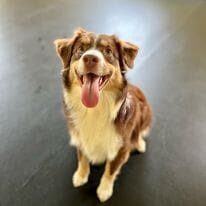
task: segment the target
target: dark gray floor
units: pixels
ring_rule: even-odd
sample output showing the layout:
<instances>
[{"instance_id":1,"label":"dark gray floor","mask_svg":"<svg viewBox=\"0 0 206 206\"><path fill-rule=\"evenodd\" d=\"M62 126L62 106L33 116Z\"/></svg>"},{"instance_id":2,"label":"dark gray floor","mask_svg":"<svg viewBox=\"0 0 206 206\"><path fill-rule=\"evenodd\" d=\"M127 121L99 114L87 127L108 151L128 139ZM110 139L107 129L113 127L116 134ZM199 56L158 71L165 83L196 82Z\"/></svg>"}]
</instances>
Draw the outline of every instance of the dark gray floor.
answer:
<instances>
[{"instance_id":1,"label":"dark gray floor","mask_svg":"<svg viewBox=\"0 0 206 206\"><path fill-rule=\"evenodd\" d=\"M124 168L116 183L113 197L103 205L158 206L206 206L206 200L206 2L198 0L163 1L131 1L99 1L37 0L33 1L23 0L1 0L0 7L0 206L87 206L99 205L95 192L100 177L102 172L102 168L94 167L88 184L80 189L74 189L71 182L72 174L76 166L75 149L68 147L66 127L61 110L61 97L60 64L54 51L52 42L55 38L71 35L73 29L80 26L99 33L116 33L122 38L135 42L140 46L140 54L136 61L136 68L128 74L128 78L143 89L152 105L155 117L153 129L148 144L148 151L142 155L133 155L128 163Z\"/></svg>"}]
</instances>

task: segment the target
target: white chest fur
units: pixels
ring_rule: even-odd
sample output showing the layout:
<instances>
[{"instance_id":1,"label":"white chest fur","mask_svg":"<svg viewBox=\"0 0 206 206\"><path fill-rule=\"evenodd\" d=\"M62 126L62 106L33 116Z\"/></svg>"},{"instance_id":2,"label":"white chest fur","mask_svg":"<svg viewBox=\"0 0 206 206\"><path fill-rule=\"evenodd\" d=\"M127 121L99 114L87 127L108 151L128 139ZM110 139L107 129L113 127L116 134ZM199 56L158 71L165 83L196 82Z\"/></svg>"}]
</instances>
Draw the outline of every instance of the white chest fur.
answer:
<instances>
[{"instance_id":1,"label":"white chest fur","mask_svg":"<svg viewBox=\"0 0 206 206\"><path fill-rule=\"evenodd\" d=\"M92 163L99 163L103 162L107 159L111 160L114 159L117 153L122 145L122 139L120 135L116 130L114 123L114 120L116 117L122 102L115 103L115 94L111 92L102 92L98 105L94 108L87 108L81 103L80 96L80 92L81 92L79 87L75 87L69 92L64 92L65 101L70 110L72 120L75 128L74 131L70 131L71 139L71 144L75 146L80 147L82 151L88 158Z\"/></svg>"}]
</instances>

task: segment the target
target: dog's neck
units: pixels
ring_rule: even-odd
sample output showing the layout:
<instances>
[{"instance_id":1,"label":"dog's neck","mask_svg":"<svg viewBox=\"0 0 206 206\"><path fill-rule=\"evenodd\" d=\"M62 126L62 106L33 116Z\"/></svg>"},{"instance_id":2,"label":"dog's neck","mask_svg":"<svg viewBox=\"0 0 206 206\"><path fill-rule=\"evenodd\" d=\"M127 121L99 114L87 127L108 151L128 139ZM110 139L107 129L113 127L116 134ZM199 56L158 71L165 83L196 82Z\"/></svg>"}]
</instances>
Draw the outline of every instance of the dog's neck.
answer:
<instances>
[{"instance_id":1,"label":"dog's neck","mask_svg":"<svg viewBox=\"0 0 206 206\"><path fill-rule=\"evenodd\" d=\"M92 108L88 108L83 105L81 101L81 89L79 86L75 85L68 90L69 89L64 89L64 98L67 108L72 112L76 113L89 114L104 115L108 115L113 120L115 119L120 108L122 104L125 100L127 91L127 84L124 84L122 88L115 88L111 90L103 90L100 95L100 98L99 102L96 107Z\"/></svg>"}]
</instances>

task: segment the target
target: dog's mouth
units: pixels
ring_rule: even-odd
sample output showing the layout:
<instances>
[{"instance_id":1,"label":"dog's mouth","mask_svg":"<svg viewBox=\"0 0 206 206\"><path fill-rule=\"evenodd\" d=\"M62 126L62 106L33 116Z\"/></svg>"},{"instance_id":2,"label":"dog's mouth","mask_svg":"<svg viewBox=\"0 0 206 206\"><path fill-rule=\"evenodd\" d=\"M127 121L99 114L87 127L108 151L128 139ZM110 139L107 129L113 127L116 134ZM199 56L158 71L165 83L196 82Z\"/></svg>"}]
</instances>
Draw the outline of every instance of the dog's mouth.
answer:
<instances>
[{"instance_id":1,"label":"dog's mouth","mask_svg":"<svg viewBox=\"0 0 206 206\"><path fill-rule=\"evenodd\" d=\"M108 81L111 75L109 74L100 76L96 74L92 73L86 73L88 74L78 75L77 75L79 79L81 87L81 100L83 104L87 107L92 108L90 107L95 107L98 103L101 90L104 88Z\"/></svg>"}]
</instances>

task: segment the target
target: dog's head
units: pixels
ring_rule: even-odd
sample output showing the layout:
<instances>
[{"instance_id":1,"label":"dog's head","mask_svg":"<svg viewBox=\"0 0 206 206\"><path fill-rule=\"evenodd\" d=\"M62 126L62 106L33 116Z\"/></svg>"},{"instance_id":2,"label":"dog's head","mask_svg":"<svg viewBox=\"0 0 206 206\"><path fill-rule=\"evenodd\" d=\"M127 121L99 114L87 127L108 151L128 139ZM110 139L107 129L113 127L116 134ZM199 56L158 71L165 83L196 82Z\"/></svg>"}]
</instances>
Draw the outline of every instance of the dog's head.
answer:
<instances>
[{"instance_id":1,"label":"dog's head","mask_svg":"<svg viewBox=\"0 0 206 206\"><path fill-rule=\"evenodd\" d=\"M61 60L64 68L63 73L64 83L66 87L70 87L72 85L78 85L81 89L81 99L83 104L87 107L95 107L98 103L100 94L102 90L108 90L122 88L124 79L124 74L128 69L133 67L134 61L138 51L138 47L133 44L121 40L114 35L96 35L93 33L80 29L77 30L72 38L58 39L54 41L56 48L57 53Z\"/></svg>"}]
</instances>

